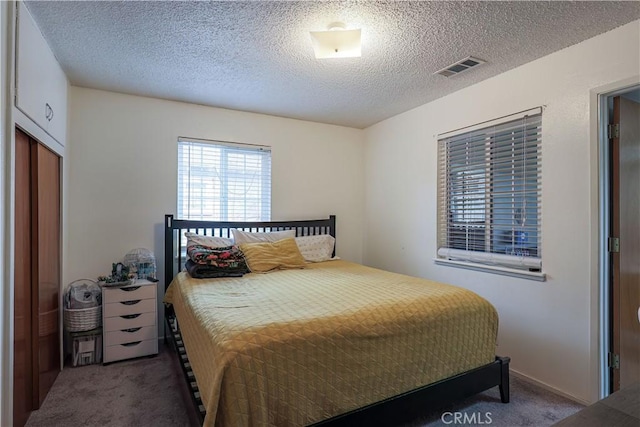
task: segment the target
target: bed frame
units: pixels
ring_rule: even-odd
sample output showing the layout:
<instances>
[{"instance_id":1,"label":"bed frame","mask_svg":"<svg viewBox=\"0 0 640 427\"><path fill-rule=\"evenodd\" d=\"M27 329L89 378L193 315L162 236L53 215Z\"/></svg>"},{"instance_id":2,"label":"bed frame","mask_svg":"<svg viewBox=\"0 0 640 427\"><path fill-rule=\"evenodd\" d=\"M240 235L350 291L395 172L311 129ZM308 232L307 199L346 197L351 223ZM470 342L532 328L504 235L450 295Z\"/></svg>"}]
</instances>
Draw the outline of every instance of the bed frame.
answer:
<instances>
[{"instance_id":1,"label":"bed frame","mask_svg":"<svg viewBox=\"0 0 640 427\"><path fill-rule=\"evenodd\" d=\"M461 400L499 385L500 396L503 403L509 403L509 367L510 357L496 357L494 362L448 378L319 422L313 426L392 425L411 421L425 414L430 409L436 409L450 402ZM329 234L335 237L336 219L332 214L328 219L295 221L245 222L230 222L183 220L174 219L173 215L165 215L165 291L184 262L185 256L182 250L184 237L182 232L190 231L205 235L224 237L231 237L231 228L254 232L266 232L295 229L297 236ZM172 306L165 305L165 343L170 342L176 352L201 424L206 414L194 376L182 340L178 323Z\"/></svg>"}]
</instances>

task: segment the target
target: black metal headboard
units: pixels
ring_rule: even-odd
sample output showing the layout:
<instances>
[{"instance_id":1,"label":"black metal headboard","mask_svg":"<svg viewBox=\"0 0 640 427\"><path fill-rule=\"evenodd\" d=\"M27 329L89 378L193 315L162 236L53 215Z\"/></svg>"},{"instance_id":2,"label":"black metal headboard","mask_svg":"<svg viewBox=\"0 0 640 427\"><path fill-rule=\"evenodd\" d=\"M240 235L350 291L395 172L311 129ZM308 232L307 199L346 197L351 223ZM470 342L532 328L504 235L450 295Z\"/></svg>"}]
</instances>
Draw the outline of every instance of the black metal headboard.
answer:
<instances>
[{"instance_id":1,"label":"black metal headboard","mask_svg":"<svg viewBox=\"0 0 640 427\"><path fill-rule=\"evenodd\" d=\"M165 291L175 275L182 268L184 256L181 249L183 236L182 231L190 231L205 235L232 238L231 229L238 229L251 232L267 232L296 229L296 236L329 234L335 238L336 219L335 215L331 215L328 219L284 221L252 222L186 220L174 219L173 215L165 215Z\"/></svg>"}]
</instances>

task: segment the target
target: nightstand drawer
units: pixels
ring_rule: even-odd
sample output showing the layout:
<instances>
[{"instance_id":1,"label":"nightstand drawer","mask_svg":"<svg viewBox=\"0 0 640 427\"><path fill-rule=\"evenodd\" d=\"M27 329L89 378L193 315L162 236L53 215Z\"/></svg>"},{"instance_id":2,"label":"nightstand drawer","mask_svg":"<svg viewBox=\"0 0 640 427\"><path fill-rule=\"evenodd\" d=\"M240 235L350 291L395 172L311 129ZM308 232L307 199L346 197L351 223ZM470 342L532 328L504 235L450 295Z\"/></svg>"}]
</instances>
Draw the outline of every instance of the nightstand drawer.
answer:
<instances>
[{"instance_id":1,"label":"nightstand drawer","mask_svg":"<svg viewBox=\"0 0 640 427\"><path fill-rule=\"evenodd\" d=\"M115 317L125 315L152 312L156 312L156 300L155 299L149 299L117 302L105 304L104 309L104 314L105 318Z\"/></svg>"},{"instance_id":2,"label":"nightstand drawer","mask_svg":"<svg viewBox=\"0 0 640 427\"><path fill-rule=\"evenodd\" d=\"M153 326L139 327L122 330L110 331L106 332L105 337L104 345L109 346L132 342L149 340L157 338L157 325L151 325Z\"/></svg>"},{"instance_id":3,"label":"nightstand drawer","mask_svg":"<svg viewBox=\"0 0 640 427\"><path fill-rule=\"evenodd\" d=\"M149 355L158 353L158 342L156 338L151 340L148 340L131 343L108 346L104 348L104 363L119 360Z\"/></svg>"},{"instance_id":4,"label":"nightstand drawer","mask_svg":"<svg viewBox=\"0 0 640 427\"><path fill-rule=\"evenodd\" d=\"M123 288L110 288L106 287L104 288L103 297L105 303L110 303L124 301L150 299L156 299L156 285L134 286L136 285Z\"/></svg>"},{"instance_id":5,"label":"nightstand drawer","mask_svg":"<svg viewBox=\"0 0 640 427\"><path fill-rule=\"evenodd\" d=\"M157 329L158 325L157 314L157 283L146 280L136 280L133 286L115 288L103 287L103 363L107 363L154 354L158 353Z\"/></svg>"},{"instance_id":6,"label":"nightstand drawer","mask_svg":"<svg viewBox=\"0 0 640 427\"><path fill-rule=\"evenodd\" d=\"M128 329L132 328L156 325L156 313L154 312L143 313L138 315L134 314L127 318L122 316L105 318L103 327L105 331L111 331Z\"/></svg>"}]
</instances>

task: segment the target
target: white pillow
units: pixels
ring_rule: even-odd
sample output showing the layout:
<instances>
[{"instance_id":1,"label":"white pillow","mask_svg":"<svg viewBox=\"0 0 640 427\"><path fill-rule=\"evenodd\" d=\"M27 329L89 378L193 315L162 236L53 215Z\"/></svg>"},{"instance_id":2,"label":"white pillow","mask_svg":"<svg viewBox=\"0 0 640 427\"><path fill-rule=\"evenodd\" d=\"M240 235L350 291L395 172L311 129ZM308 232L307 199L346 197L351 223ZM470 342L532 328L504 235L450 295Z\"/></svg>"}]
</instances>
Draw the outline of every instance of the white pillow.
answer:
<instances>
[{"instance_id":1,"label":"white pillow","mask_svg":"<svg viewBox=\"0 0 640 427\"><path fill-rule=\"evenodd\" d=\"M245 243L275 242L287 238L295 238L296 230L289 230L270 232L247 232L236 229L232 229L234 240L237 245Z\"/></svg>"},{"instance_id":2,"label":"white pillow","mask_svg":"<svg viewBox=\"0 0 640 427\"><path fill-rule=\"evenodd\" d=\"M227 238L212 236L205 236L190 232L185 232L185 236L187 239L187 247L194 245L200 245L215 248L232 246L234 240Z\"/></svg>"},{"instance_id":3,"label":"white pillow","mask_svg":"<svg viewBox=\"0 0 640 427\"><path fill-rule=\"evenodd\" d=\"M327 234L322 235L302 236L294 238L302 255L307 262L320 262L332 259L332 256L335 244L335 238Z\"/></svg>"}]
</instances>

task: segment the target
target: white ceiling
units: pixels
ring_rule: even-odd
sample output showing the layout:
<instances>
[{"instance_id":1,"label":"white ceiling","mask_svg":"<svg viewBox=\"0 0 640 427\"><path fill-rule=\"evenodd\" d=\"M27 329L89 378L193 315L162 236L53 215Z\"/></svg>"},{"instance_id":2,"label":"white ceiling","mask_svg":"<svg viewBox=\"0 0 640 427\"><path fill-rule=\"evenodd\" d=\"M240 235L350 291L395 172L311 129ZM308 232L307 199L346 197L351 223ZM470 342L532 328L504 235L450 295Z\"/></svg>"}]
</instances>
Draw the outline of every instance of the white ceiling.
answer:
<instances>
[{"instance_id":1,"label":"white ceiling","mask_svg":"<svg viewBox=\"0 0 640 427\"><path fill-rule=\"evenodd\" d=\"M523 64L640 18L640 2L562 2L558 1L472 2L285 1L163 2L135 1L28 1L27 5L73 85L362 128ZM322 30L333 21L341 21L353 28L362 28L362 58L315 60L309 30ZM456 77L446 78L432 73L470 55L488 62Z\"/></svg>"}]
</instances>

